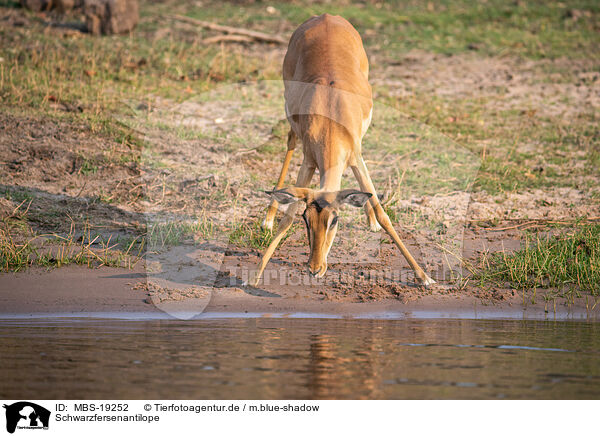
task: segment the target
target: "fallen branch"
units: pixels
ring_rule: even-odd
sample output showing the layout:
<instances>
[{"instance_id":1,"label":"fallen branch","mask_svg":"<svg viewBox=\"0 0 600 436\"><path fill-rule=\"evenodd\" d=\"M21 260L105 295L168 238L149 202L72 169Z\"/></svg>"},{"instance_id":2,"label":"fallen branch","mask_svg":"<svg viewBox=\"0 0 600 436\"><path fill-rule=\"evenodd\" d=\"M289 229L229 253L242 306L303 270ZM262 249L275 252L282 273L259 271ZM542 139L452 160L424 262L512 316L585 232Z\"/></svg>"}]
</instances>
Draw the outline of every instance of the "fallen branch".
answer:
<instances>
[{"instance_id":1,"label":"fallen branch","mask_svg":"<svg viewBox=\"0 0 600 436\"><path fill-rule=\"evenodd\" d=\"M499 228L491 228L488 230L493 231L503 231L508 230L521 228L521 227L533 224L537 224L537 222L535 221L531 221L523 223L520 224L507 227Z\"/></svg>"},{"instance_id":2,"label":"fallen branch","mask_svg":"<svg viewBox=\"0 0 600 436\"><path fill-rule=\"evenodd\" d=\"M258 147L238 152L235 154L234 154L233 158L234 158L249 154L256 153Z\"/></svg>"},{"instance_id":3,"label":"fallen branch","mask_svg":"<svg viewBox=\"0 0 600 436\"><path fill-rule=\"evenodd\" d=\"M537 226L539 227L551 224L566 225L572 225L576 224L577 220L563 221L539 219L525 222L507 227L498 228L486 227L491 231L502 231L514 229L521 229L526 226ZM582 219L582 221L591 222L600 220L600 217L590 217ZM466 220L472 222L478 222L483 220Z\"/></svg>"},{"instance_id":4,"label":"fallen branch","mask_svg":"<svg viewBox=\"0 0 600 436\"><path fill-rule=\"evenodd\" d=\"M190 17L179 15L168 15L172 19L197 25L208 29L222 32L233 35L241 35L253 40L281 44L287 44L287 40L277 35L271 35L261 32L244 29L221 25L214 23L196 19Z\"/></svg>"},{"instance_id":5,"label":"fallen branch","mask_svg":"<svg viewBox=\"0 0 600 436\"><path fill-rule=\"evenodd\" d=\"M222 42L235 42L246 43L255 41L251 38L246 36L240 35L232 35L221 35L207 38L202 40L202 43L207 44L212 44Z\"/></svg>"}]
</instances>

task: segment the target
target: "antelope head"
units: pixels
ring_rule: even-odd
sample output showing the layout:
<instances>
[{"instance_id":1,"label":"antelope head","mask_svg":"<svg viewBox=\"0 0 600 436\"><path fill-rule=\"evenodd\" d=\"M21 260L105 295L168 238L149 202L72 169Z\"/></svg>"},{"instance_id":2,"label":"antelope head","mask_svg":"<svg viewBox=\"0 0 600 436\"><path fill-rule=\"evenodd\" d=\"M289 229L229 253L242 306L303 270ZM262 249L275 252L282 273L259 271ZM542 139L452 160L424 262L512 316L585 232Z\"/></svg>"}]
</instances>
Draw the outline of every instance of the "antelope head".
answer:
<instances>
[{"instance_id":1,"label":"antelope head","mask_svg":"<svg viewBox=\"0 0 600 436\"><path fill-rule=\"evenodd\" d=\"M306 227L310 250L308 269L310 274L317 277L322 277L327 272L327 257L333 243L338 227L338 213L341 207L346 204L355 207L363 207L372 195L371 193L350 189L333 192L316 191L309 188L299 188L293 187L269 192L281 204L289 204L299 201L303 201L307 204L302 216Z\"/></svg>"}]
</instances>

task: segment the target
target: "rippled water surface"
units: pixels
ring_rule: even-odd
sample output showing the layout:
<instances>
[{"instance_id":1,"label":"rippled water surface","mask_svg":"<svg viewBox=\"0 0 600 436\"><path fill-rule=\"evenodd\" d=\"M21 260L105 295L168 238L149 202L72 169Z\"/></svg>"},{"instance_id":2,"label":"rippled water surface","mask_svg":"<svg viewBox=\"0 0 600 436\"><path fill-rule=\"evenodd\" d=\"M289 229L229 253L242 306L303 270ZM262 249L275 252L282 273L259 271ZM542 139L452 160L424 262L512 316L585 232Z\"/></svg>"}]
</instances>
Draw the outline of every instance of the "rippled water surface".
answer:
<instances>
[{"instance_id":1,"label":"rippled water surface","mask_svg":"<svg viewBox=\"0 0 600 436\"><path fill-rule=\"evenodd\" d=\"M142 321L71 319L0 321L0 394L3 398L86 399L133 399L152 398L203 399L310 399L349 398L393 399L574 398L600 398L600 324L580 322L469 320L400 320L278 319L243 319L184 321Z\"/></svg>"}]
</instances>

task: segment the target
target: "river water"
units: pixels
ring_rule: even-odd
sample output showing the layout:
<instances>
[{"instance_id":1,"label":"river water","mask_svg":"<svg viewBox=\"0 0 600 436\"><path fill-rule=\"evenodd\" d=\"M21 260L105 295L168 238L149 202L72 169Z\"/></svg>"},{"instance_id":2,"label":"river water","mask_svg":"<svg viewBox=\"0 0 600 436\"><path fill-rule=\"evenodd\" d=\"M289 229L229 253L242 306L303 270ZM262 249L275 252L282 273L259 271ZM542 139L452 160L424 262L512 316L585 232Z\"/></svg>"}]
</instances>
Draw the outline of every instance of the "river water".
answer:
<instances>
[{"instance_id":1,"label":"river water","mask_svg":"<svg viewBox=\"0 0 600 436\"><path fill-rule=\"evenodd\" d=\"M495 320L283 319L266 318L195 320L191 321L57 318L53 319L0 319L0 395L4 398L87 399L488 399L569 399L600 398L600 324L589 322Z\"/></svg>"}]
</instances>

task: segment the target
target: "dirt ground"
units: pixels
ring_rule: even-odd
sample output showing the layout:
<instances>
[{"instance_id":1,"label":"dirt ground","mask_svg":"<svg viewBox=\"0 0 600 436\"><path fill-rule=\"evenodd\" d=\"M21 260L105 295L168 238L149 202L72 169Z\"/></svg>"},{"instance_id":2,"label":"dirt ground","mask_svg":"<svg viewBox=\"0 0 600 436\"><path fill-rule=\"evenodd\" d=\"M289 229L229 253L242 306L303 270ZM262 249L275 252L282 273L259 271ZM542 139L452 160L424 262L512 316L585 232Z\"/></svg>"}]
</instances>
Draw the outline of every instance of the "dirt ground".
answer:
<instances>
[{"instance_id":1,"label":"dirt ground","mask_svg":"<svg viewBox=\"0 0 600 436\"><path fill-rule=\"evenodd\" d=\"M0 313L5 317L89 317L135 319L156 319L171 318L188 319L194 317L212 318L227 317L310 317L375 318L525 319L546 320L597 320L600 314L597 308L592 308L582 300L568 306L556 301L531 303L516 295L500 300L483 300L477 297L460 293L449 295L431 292L410 300L396 298L371 300L367 302L334 300L327 298L314 298L308 295L296 295L290 298L283 295L260 293L234 287L218 288L200 295L179 289L172 289L168 298L164 299L165 289L147 286L145 268L141 264L132 270L108 267L93 269L71 266L49 271L32 271L26 274L12 274L0 280Z\"/></svg>"},{"instance_id":2,"label":"dirt ground","mask_svg":"<svg viewBox=\"0 0 600 436\"><path fill-rule=\"evenodd\" d=\"M54 103L54 116L30 110L0 108L0 212L7 221L22 202L27 206L27 224L34 233L68 233L75 225L77 238L86 223L106 240L125 241L148 232L148 223L210 222L211 230L191 230L168 243L153 247L133 271L86 270L76 266L45 272L40 268L0 275L6 312L24 310L10 295L16 287L31 290L40 284L55 291L38 300L43 306L56 296L60 304L51 310L104 312L114 310L118 297L104 308L101 299L89 298L85 304L72 304L72 289L85 287L85 283L111 287L114 281L101 279L111 275L122 277L115 288L127 295L121 309L136 311L145 304L211 297L212 311L268 311L299 312L356 311L355 303L373 312L394 308L472 308L473 304L501 308L534 306L541 312L585 307L589 302L568 303L556 295L545 301L546 289L533 294L511 288L510 283L485 286L469 280L469 266L496 252L510 253L520 247L524 231L538 230L553 234L564 230L551 224L568 225L583 217L593 222L600 217L597 172L575 170L588 167L581 149L559 151L564 160L558 163L545 157L546 139L532 135L504 145L502 136L518 118L506 118L503 130L497 130L504 113L522 113L526 124L533 117L551 124L554 119L579 120L600 107L600 76L595 59L525 59L515 56L488 57L469 52L450 56L415 50L395 57L379 49L369 55L375 99L389 105L399 102L399 112L425 126L431 110L431 129L440 132L438 141L465 151L464 173L451 169L444 188L411 186L409 176L418 177L420 166L437 168L414 156L420 142L399 151L394 166L381 165L390 160L390 149L370 142L364 154L385 203L398 187L399 196L391 206L397 215L396 228L417 260L439 283L428 290L415 286L406 261L385 235L368 232L362 212L347 211L329 260L330 268L324 279L309 279L305 265L309 254L304 230L299 224L276 252L265 273L265 282L255 289L242 286L259 262L262 247L253 242L254 223L261 221L269 199L262 191L273 187L283 161L286 126L277 85L250 84L249 89L226 85L185 99L148 95L142 100L125 102L134 109L115 118L138 138L141 146L118 140L113 134L88 128L89 124L69 115L90 110L85 106ZM527 155L525 180L544 171L557 171L561 180L503 192L460 183L478 174L486 153L506 158L505 150ZM489 136L466 135L437 126L439 119L450 124L471 112L474 125L490 125ZM285 50L279 46L235 46L240 56L257 56L256 51L275 65L281 64ZM290 167L289 184L294 180L301 161L299 149ZM430 108L415 108L414 99L431 98ZM455 116L434 115L447 110L448 102L456 102ZM477 122L471 103L475 101L483 119ZM23 19L19 12L4 13L12 20ZM348 171L348 186L356 185ZM240 239L230 236L243 229ZM377 119L372 129L382 129Z\"/></svg>"}]
</instances>

